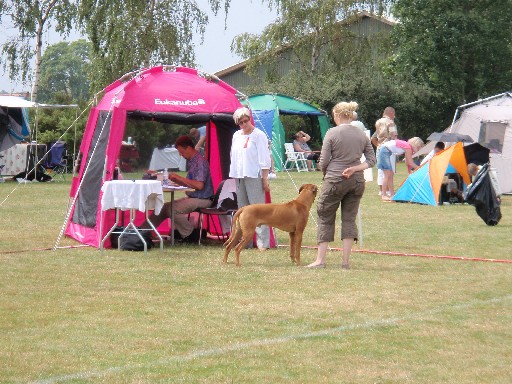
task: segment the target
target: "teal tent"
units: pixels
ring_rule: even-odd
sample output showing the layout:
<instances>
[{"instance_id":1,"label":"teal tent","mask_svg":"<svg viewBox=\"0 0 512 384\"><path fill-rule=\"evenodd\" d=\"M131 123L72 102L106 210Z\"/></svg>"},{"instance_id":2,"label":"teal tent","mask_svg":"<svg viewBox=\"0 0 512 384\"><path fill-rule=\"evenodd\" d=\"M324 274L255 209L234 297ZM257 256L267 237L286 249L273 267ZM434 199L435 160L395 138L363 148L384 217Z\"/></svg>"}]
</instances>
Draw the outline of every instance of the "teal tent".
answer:
<instances>
[{"instance_id":1,"label":"teal tent","mask_svg":"<svg viewBox=\"0 0 512 384\"><path fill-rule=\"evenodd\" d=\"M330 125L326 112L319 109L309 104L289 96L278 94L258 94L249 97L245 100L241 102L251 109L256 127L264 131L272 142L272 153L276 170L282 170L283 163L285 159L284 143L286 142L285 131L280 118L281 115L303 115L307 116L311 119L317 119L321 134L322 141Z\"/></svg>"},{"instance_id":2,"label":"teal tent","mask_svg":"<svg viewBox=\"0 0 512 384\"><path fill-rule=\"evenodd\" d=\"M10 96L0 96L0 151L6 150L22 141L27 139L30 133L28 113L27 108L36 106L36 103L27 101L20 97Z\"/></svg>"}]
</instances>

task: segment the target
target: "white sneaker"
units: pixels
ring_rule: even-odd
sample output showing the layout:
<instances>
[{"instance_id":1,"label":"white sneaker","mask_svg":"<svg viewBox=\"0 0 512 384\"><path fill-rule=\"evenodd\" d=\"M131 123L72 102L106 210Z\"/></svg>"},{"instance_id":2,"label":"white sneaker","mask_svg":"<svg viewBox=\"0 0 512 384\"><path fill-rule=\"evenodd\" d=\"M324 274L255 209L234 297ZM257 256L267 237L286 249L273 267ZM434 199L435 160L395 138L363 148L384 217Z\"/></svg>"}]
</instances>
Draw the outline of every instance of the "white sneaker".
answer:
<instances>
[{"instance_id":1,"label":"white sneaker","mask_svg":"<svg viewBox=\"0 0 512 384\"><path fill-rule=\"evenodd\" d=\"M382 196L382 191L381 192L379 189L378 196Z\"/></svg>"}]
</instances>

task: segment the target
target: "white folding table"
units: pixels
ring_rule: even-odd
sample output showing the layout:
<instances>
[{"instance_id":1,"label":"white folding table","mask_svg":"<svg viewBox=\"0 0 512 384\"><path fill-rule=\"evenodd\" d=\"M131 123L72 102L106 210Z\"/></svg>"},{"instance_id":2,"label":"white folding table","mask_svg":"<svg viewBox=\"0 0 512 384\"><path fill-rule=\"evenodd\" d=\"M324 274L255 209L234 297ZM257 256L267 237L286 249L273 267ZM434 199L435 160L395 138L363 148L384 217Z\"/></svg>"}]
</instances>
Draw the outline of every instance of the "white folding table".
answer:
<instances>
[{"instance_id":1,"label":"white folding table","mask_svg":"<svg viewBox=\"0 0 512 384\"><path fill-rule=\"evenodd\" d=\"M104 182L102 189L103 194L101 199L102 211L100 226L100 233L103 233L104 217L104 211L111 209L116 209L116 219L114 224L101 241L100 246L100 250L104 250L104 243L110 235L119 224L119 210L130 210L130 223L120 232L118 247L120 249L121 240L122 236L129 230L133 230L143 242L145 254L147 251L147 245L140 231L149 230L154 230L159 239L160 245L160 251L163 251L163 239L149 219L149 210L154 210L157 215L162 208L164 203L162 186L160 181L152 180L113 180ZM135 213L137 210L145 213L146 219L152 229L141 229L136 227L134 223Z\"/></svg>"}]
</instances>

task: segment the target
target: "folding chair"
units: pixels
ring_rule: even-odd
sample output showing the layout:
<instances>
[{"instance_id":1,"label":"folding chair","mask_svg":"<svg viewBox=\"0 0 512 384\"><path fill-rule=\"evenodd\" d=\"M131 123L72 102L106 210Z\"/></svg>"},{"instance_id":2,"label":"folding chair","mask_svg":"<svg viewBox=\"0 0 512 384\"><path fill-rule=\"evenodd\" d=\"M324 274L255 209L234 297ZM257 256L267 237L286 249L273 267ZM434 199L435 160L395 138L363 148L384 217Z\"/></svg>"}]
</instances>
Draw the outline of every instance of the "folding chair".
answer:
<instances>
[{"instance_id":1,"label":"folding chair","mask_svg":"<svg viewBox=\"0 0 512 384\"><path fill-rule=\"evenodd\" d=\"M48 144L49 151L43 163L44 168L45 168L48 175L52 176L54 180L58 177L65 182L65 174L67 173L68 161L67 146L66 142L62 141L58 141L53 143Z\"/></svg>"},{"instance_id":2,"label":"folding chair","mask_svg":"<svg viewBox=\"0 0 512 384\"><path fill-rule=\"evenodd\" d=\"M295 152L294 148L292 143L285 143L284 145L285 149L286 161L284 165L285 169L293 169L295 166L298 172L304 171L308 172L307 160L304 156L304 153L300 152ZM290 165L292 166L289 168L287 167Z\"/></svg>"},{"instance_id":3,"label":"folding chair","mask_svg":"<svg viewBox=\"0 0 512 384\"><path fill-rule=\"evenodd\" d=\"M199 213L199 225L200 233L198 243L199 245L201 242L203 228L204 216L206 217L208 227L211 224L218 239L227 240L227 236L231 231L232 219L238 208L237 201L235 179L227 179L220 182L215 194L211 208L202 208L197 210ZM229 229L225 229L226 225L221 222L222 217L229 219ZM214 217L217 217L220 228L218 228Z\"/></svg>"}]
</instances>

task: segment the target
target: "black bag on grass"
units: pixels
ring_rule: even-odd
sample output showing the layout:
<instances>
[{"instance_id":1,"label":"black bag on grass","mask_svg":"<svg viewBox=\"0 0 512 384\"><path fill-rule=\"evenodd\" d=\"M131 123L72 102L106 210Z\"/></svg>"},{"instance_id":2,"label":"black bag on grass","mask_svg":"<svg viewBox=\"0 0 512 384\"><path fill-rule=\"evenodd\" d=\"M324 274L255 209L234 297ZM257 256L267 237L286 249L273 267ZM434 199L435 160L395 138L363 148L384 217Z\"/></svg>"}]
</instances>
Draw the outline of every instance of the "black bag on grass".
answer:
<instances>
[{"instance_id":1,"label":"black bag on grass","mask_svg":"<svg viewBox=\"0 0 512 384\"><path fill-rule=\"evenodd\" d=\"M140 251L144 251L144 245L142 241L134 230L131 229L125 232L121 238L120 248L121 250ZM124 230L125 227L116 227L110 236L112 248L118 248L119 240L120 233ZM151 231L147 230L143 230L139 232L145 240L147 248L148 249L152 248L153 244L152 240Z\"/></svg>"},{"instance_id":2,"label":"black bag on grass","mask_svg":"<svg viewBox=\"0 0 512 384\"><path fill-rule=\"evenodd\" d=\"M464 194L464 197L467 202L475 207L477 213L487 225L494 226L498 224L502 216L500 208L500 201L497 197L491 182L489 172L489 162L483 166L475 177L472 184L467 189Z\"/></svg>"}]
</instances>

